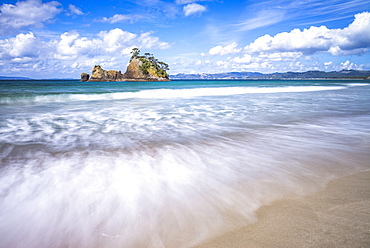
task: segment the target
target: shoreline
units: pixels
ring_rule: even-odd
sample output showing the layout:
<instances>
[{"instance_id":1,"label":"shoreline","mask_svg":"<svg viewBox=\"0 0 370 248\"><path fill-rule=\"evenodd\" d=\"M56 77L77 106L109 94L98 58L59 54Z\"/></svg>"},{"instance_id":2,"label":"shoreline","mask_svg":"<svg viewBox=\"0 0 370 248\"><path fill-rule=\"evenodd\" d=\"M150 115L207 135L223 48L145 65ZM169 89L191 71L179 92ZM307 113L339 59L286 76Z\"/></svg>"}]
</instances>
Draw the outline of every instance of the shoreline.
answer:
<instances>
[{"instance_id":1,"label":"shoreline","mask_svg":"<svg viewBox=\"0 0 370 248\"><path fill-rule=\"evenodd\" d=\"M85 81L80 80L80 81L85 82L167 82L172 80L165 78L167 79L154 79L156 78L140 79L126 78L124 79L116 79L118 80L111 79L113 80L105 79L103 80L99 79L95 79L83 80Z\"/></svg>"},{"instance_id":2,"label":"shoreline","mask_svg":"<svg viewBox=\"0 0 370 248\"><path fill-rule=\"evenodd\" d=\"M258 221L254 223L203 242L193 247L200 248L218 248L225 247L229 248L244 247L252 248L277 247L337 247L370 247L370 171L365 171L330 181L324 189L311 195L302 198L285 200L278 200L267 206L263 206L257 211Z\"/></svg>"}]
</instances>

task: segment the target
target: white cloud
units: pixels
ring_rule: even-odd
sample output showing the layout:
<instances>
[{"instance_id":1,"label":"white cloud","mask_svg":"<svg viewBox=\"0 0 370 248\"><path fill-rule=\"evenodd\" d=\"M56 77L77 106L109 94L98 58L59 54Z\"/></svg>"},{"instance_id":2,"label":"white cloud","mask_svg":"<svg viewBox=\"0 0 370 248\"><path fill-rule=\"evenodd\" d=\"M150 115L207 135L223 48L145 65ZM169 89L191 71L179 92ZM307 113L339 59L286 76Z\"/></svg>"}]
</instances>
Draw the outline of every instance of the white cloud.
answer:
<instances>
[{"instance_id":1,"label":"white cloud","mask_svg":"<svg viewBox=\"0 0 370 248\"><path fill-rule=\"evenodd\" d=\"M349 70L350 69L354 69L358 66L354 63L352 63L348 60L343 63L341 63L342 68L345 69Z\"/></svg>"},{"instance_id":2,"label":"white cloud","mask_svg":"<svg viewBox=\"0 0 370 248\"><path fill-rule=\"evenodd\" d=\"M302 53L300 52L278 52L274 53L261 53L258 55L258 59L264 61L295 61L301 57L302 57Z\"/></svg>"},{"instance_id":3,"label":"white cloud","mask_svg":"<svg viewBox=\"0 0 370 248\"><path fill-rule=\"evenodd\" d=\"M170 46L170 44L166 42L161 42L158 37L155 37L151 36L151 33L153 32L145 32L147 33L142 33L138 39L141 45L139 47L143 48L144 49L155 48L164 49L168 49Z\"/></svg>"},{"instance_id":4,"label":"white cloud","mask_svg":"<svg viewBox=\"0 0 370 248\"><path fill-rule=\"evenodd\" d=\"M84 37L80 38L80 35L76 32L64 32L60 37L60 41L55 41L52 43L56 43L56 49L57 53L54 54L54 58L65 59L71 58L71 59L75 58L79 55L92 53L100 50L96 50L96 48L101 49L102 41L94 39L90 40Z\"/></svg>"},{"instance_id":5,"label":"white cloud","mask_svg":"<svg viewBox=\"0 0 370 248\"><path fill-rule=\"evenodd\" d=\"M196 3L192 3L183 7L183 9L185 16L195 15L196 14L200 14L207 10L205 6Z\"/></svg>"},{"instance_id":6,"label":"white cloud","mask_svg":"<svg viewBox=\"0 0 370 248\"><path fill-rule=\"evenodd\" d=\"M0 40L0 59L12 59L15 61L22 61L22 58L25 58L36 57L38 53L38 49L39 43L33 33L29 32L31 33L24 34L20 34L13 38L6 39L4 40Z\"/></svg>"},{"instance_id":7,"label":"white cloud","mask_svg":"<svg viewBox=\"0 0 370 248\"><path fill-rule=\"evenodd\" d=\"M131 15L115 14L115 15L109 18L105 17L97 21L104 22L112 24L121 22L125 22L127 21L132 23L133 22L140 18L140 16L135 15Z\"/></svg>"},{"instance_id":8,"label":"white cloud","mask_svg":"<svg viewBox=\"0 0 370 248\"><path fill-rule=\"evenodd\" d=\"M238 26L240 30L244 31L248 30L252 30L258 28L272 25L281 21L284 19L284 12L280 10L281 11L271 10L261 10L257 15L257 16L246 20L240 23L234 25L234 26Z\"/></svg>"},{"instance_id":9,"label":"white cloud","mask_svg":"<svg viewBox=\"0 0 370 248\"><path fill-rule=\"evenodd\" d=\"M75 15L83 15L85 14L81 11L82 10L74 5L70 4L69 4L68 8L70 12L70 14Z\"/></svg>"},{"instance_id":10,"label":"white cloud","mask_svg":"<svg viewBox=\"0 0 370 248\"><path fill-rule=\"evenodd\" d=\"M61 35L59 41L54 41L57 53L53 57L57 59L65 60L74 59L78 56L88 56L92 57L101 56L120 56L129 54L128 50L135 46L145 49L157 48L158 49L166 49L170 47L170 44L165 42L160 41L158 37L153 37L151 32L143 33L139 35L116 28L109 31L102 31L98 33L98 39L89 39L85 37L81 37L77 32L67 32Z\"/></svg>"},{"instance_id":11,"label":"white cloud","mask_svg":"<svg viewBox=\"0 0 370 248\"><path fill-rule=\"evenodd\" d=\"M359 65L348 60L345 60L347 61L337 64L333 63L332 61L324 63L324 67L323 69L330 71L334 71L349 70L351 69L356 70L362 70L364 69L364 65L362 64Z\"/></svg>"},{"instance_id":12,"label":"white cloud","mask_svg":"<svg viewBox=\"0 0 370 248\"><path fill-rule=\"evenodd\" d=\"M176 4L187 4L196 2L205 1L210 1L208 0L176 0Z\"/></svg>"},{"instance_id":13,"label":"white cloud","mask_svg":"<svg viewBox=\"0 0 370 248\"><path fill-rule=\"evenodd\" d=\"M245 54L244 56L240 58L241 57L236 57L232 60L236 63L250 63L252 61L252 57L251 55Z\"/></svg>"},{"instance_id":14,"label":"white cloud","mask_svg":"<svg viewBox=\"0 0 370 248\"><path fill-rule=\"evenodd\" d=\"M124 31L118 28L107 31L103 31L98 34L98 36L102 38L102 47L99 49L102 49L108 52L113 53L121 53L122 55L122 51L127 47L130 46L133 39L138 36L137 35L126 31Z\"/></svg>"},{"instance_id":15,"label":"white cloud","mask_svg":"<svg viewBox=\"0 0 370 248\"><path fill-rule=\"evenodd\" d=\"M170 47L170 44L165 42L160 41L158 37L154 37L150 31L139 35L116 28L109 31L102 31L97 34L98 39L89 39L85 37L80 37L80 34L76 32L67 32L61 35L59 41L54 41L56 44L56 51L55 58L64 59L74 58L77 56L85 55L89 56L108 55L114 56L115 55L124 55L128 54L126 49L130 49L134 46L146 49L155 48L162 49L166 49Z\"/></svg>"},{"instance_id":16,"label":"white cloud","mask_svg":"<svg viewBox=\"0 0 370 248\"><path fill-rule=\"evenodd\" d=\"M210 70L212 69L216 72L244 71L252 71L266 73L282 72L293 71L301 72L313 70L332 71L339 71L345 69L364 70L364 64L358 64L351 62L348 59L344 62L336 64L337 63L329 62L321 63L317 61L307 62L302 63L302 61L296 60L287 60L277 61L271 60L267 58L251 57L247 56L240 58L239 57L233 58L229 58L225 60L219 60L212 63L212 67L206 67ZM205 64L200 65L206 68Z\"/></svg>"},{"instance_id":17,"label":"white cloud","mask_svg":"<svg viewBox=\"0 0 370 248\"><path fill-rule=\"evenodd\" d=\"M0 33L9 33L14 32L14 29L19 29L30 26L42 27L44 22L49 20L53 18L61 12L61 8L59 8L61 4L55 1L44 3L40 0L27 0L18 2L14 5L10 4L3 4L0 8Z\"/></svg>"},{"instance_id":18,"label":"white cloud","mask_svg":"<svg viewBox=\"0 0 370 248\"><path fill-rule=\"evenodd\" d=\"M217 66L225 68L228 68L230 63L229 61L220 61L222 60L216 62L216 64Z\"/></svg>"},{"instance_id":19,"label":"white cloud","mask_svg":"<svg viewBox=\"0 0 370 248\"><path fill-rule=\"evenodd\" d=\"M300 52L306 54L312 54L316 52L327 52L333 55L350 54L361 54L367 51L370 47L370 12L364 12L355 15L355 19L348 27L341 29L329 29L325 26L317 27L312 26L308 29L301 30L295 29L289 32L285 32L279 33L273 37L267 34L258 38L252 43L245 47L245 50L250 53L258 53L263 52L267 53L284 52Z\"/></svg>"},{"instance_id":20,"label":"white cloud","mask_svg":"<svg viewBox=\"0 0 370 248\"><path fill-rule=\"evenodd\" d=\"M187 4L192 3L198 1L196 0L176 0L176 4Z\"/></svg>"},{"instance_id":21,"label":"white cloud","mask_svg":"<svg viewBox=\"0 0 370 248\"><path fill-rule=\"evenodd\" d=\"M242 49L237 47L239 45L235 42L232 43L224 47L221 46L217 46L210 49L209 52L210 55L225 55L229 54L236 53L240 52Z\"/></svg>"},{"instance_id":22,"label":"white cloud","mask_svg":"<svg viewBox=\"0 0 370 248\"><path fill-rule=\"evenodd\" d=\"M93 38L84 37L75 31L65 32L58 37L47 41L37 37L32 33L20 34L14 37L8 39L0 40L0 74L7 74L18 71L27 72L34 77L36 72L43 74L53 74L57 73L61 76L71 76L71 74L76 73L73 77L78 77L82 69L86 72L90 72L92 64L100 64L108 69L124 70L128 59L129 53L133 47L138 47L144 49L166 49L170 47L169 43L161 41L158 37L153 36L152 32L137 34L129 32L117 28L107 31L101 31Z\"/></svg>"}]
</instances>

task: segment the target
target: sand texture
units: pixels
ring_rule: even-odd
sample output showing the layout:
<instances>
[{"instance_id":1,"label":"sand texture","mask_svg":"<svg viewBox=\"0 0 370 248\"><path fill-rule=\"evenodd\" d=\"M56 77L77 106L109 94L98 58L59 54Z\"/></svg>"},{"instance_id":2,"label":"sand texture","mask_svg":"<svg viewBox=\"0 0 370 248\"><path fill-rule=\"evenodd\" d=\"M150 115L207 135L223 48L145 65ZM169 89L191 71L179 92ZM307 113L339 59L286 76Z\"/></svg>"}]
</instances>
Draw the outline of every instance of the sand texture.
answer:
<instances>
[{"instance_id":1,"label":"sand texture","mask_svg":"<svg viewBox=\"0 0 370 248\"><path fill-rule=\"evenodd\" d=\"M216 238L205 242L198 246L198 248L233 247L249 247L253 248L268 247L327 247L325 248L334 247L370 247L370 172L363 172L354 175L334 180L330 182L324 190L303 198L291 200L283 200L277 201L269 206L263 207L258 211L258 222Z\"/></svg>"}]
</instances>

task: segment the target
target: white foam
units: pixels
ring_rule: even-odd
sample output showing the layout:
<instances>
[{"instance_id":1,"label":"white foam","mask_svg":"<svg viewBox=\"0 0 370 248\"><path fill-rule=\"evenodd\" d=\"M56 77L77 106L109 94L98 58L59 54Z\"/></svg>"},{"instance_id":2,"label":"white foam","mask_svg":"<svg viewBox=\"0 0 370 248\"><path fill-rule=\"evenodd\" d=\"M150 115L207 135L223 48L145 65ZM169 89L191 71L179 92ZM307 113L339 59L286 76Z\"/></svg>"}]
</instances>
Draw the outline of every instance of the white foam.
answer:
<instances>
[{"instance_id":1,"label":"white foam","mask_svg":"<svg viewBox=\"0 0 370 248\"><path fill-rule=\"evenodd\" d=\"M13 98L0 98L0 104L25 103L42 103L59 102L82 101L120 100L131 99L164 99L187 98L214 96L225 96L247 94L264 94L298 92L327 91L325 90L338 90L346 88L342 86L290 86L288 87L229 87L203 88L181 89L166 89L144 90L136 92L119 92L113 93L91 94L67 94L47 95Z\"/></svg>"},{"instance_id":2,"label":"white foam","mask_svg":"<svg viewBox=\"0 0 370 248\"><path fill-rule=\"evenodd\" d=\"M321 146L321 141L293 140L284 134L272 133L279 140L280 146L267 146L265 137L245 140L239 134L238 138L216 140L206 143L183 145L177 144L158 146L149 146L127 152L123 150L113 151L79 151L55 154L36 152L26 160L15 161L7 166L1 173L0 188L1 195L0 208L0 247L6 247L136 247L188 247L223 230L256 221L255 212L259 207L279 198L292 194L304 194L321 187L341 168L347 171L354 171L351 167L343 167L345 155L338 152L332 153L337 147L316 148ZM295 158L298 150L300 155L299 159ZM335 165L333 170L330 163Z\"/></svg>"},{"instance_id":3,"label":"white foam","mask_svg":"<svg viewBox=\"0 0 370 248\"><path fill-rule=\"evenodd\" d=\"M369 86L370 84L366 83L350 83L346 85L350 87L365 86Z\"/></svg>"},{"instance_id":4,"label":"white foam","mask_svg":"<svg viewBox=\"0 0 370 248\"><path fill-rule=\"evenodd\" d=\"M336 87L330 86L331 87L319 86L292 86L288 87L229 87L207 88L183 89L180 90L164 89L145 91L140 92L136 93L135 97L140 98L179 98L188 98L210 96L224 96L244 94L267 93L277 93L300 92L322 91L327 90L337 90L345 88L340 86ZM114 93L120 98L120 93Z\"/></svg>"}]
</instances>

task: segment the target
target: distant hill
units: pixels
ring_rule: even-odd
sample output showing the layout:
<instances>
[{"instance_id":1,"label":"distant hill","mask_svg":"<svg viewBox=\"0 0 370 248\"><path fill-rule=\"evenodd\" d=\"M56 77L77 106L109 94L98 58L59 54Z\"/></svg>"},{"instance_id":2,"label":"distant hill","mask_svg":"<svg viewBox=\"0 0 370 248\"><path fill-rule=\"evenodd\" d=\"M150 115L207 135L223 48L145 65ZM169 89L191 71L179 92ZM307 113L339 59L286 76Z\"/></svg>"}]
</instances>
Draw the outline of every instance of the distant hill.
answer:
<instances>
[{"instance_id":1,"label":"distant hill","mask_svg":"<svg viewBox=\"0 0 370 248\"><path fill-rule=\"evenodd\" d=\"M170 78L173 79L210 79L208 80L215 79L247 79L263 77L265 75L264 74L257 72L229 72L227 73L222 73L210 74L206 73L196 74L183 74L171 75Z\"/></svg>"},{"instance_id":2,"label":"distant hill","mask_svg":"<svg viewBox=\"0 0 370 248\"><path fill-rule=\"evenodd\" d=\"M346 78L353 78L364 79L370 76L370 71L347 70L341 70L343 71L333 71L329 72L319 71L295 72L279 73L269 74L265 75L269 78L274 79L310 79L321 78L325 79Z\"/></svg>"},{"instance_id":3,"label":"distant hill","mask_svg":"<svg viewBox=\"0 0 370 248\"><path fill-rule=\"evenodd\" d=\"M32 80L31 78L23 77L14 77L0 76L0 80Z\"/></svg>"},{"instance_id":4,"label":"distant hill","mask_svg":"<svg viewBox=\"0 0 370 248\"><path fill-rule=\"evenodd\" d=\"M75 81L73 80L78 80L80 79L72 78L53 78L37 79L25 77L14 77L0 76L0 80L38 80L36 81L51 80L58 81L58 80L62 81L68 80Z\"/></svg>"},{"instance_id":5,"label":"distant hill","mask_svg":"<svg viewBox=\"0 0 370 248\"><path fill-rule=\"evenodd\" d=\"M334 71L330 72L318 71L296 72L276 73L268 74L264 74L256 72L233 72L223 73L209 74L205 73L197 74L178 74L169 76L172 79L201 79L205 80L220 79L238 80L239 79L343 79L347 78L366 79L370 79L370 71L346 70L340 71Z\"/></svg>"}]
</instances>

